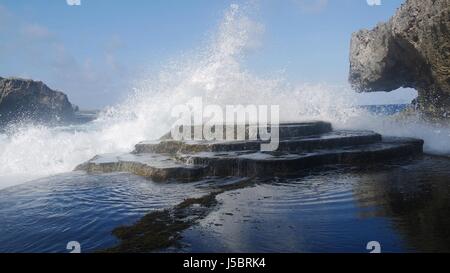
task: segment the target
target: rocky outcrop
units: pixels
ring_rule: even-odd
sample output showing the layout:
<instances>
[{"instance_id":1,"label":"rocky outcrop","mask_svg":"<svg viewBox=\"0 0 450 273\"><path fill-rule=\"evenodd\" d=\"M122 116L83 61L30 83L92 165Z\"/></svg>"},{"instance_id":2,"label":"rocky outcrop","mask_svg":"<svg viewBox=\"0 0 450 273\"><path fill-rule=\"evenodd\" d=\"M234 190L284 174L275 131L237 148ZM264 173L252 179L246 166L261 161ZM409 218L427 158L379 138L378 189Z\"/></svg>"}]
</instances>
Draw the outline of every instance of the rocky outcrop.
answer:
<instances>
[{"instance_id":1,"label":"rocky outcrop","mask_svg":"<svg viewBox=\"0 0 450 273\"><path fill-rule=\"evenodd\" d=\"M353 34L350 49L350 82L355 89L360 92L390 91L403 87L415 88L418 92L418 97L414 104L423 112L435 116L450 116L450 0L406 0L389 21L378 25L373 30L362 30Z\"/></svg>"},{"instance_id":2,"label":"rocky outcrop","mask_svg":"<svg viewBox=\"0 0 450 273\"><path fill-rule=\"evenodd\" d=\"M266 177L292 175L306 169L328 165L353 164L371 164L397 158L414 156L422 154L423 140L404 138L383 138L379 134L369 131L332 131L331 124L322 122L312 122L308 123L281 124L279 128L280 142L277 150L272 152L264 152L260 151L262 141L254 140L217 141L198 140L177 141L168 136L156 141L142 142L136 145L133 153L113 154L98 156L79 166L75 169L90 172L129 172L158 181L176 180L181 181L195 181L207 176L228 177L228 176L251 177L259 176Z\"/></svg>"},{"instance_id":3,"label":"rocky outcrop","mask_svg":"<svg viewBox=\"0 0 450 273\"><path fill-rule=\"evenodd\" d=\"M39 81L14 78L0 78L0 125L4 125L11 122L24 121L32 121L50 123L59 123L73 120L75 111L75 107L70 103L67 97L64 93L50 89L47 85Z\"/></svg>"}]
</instances>

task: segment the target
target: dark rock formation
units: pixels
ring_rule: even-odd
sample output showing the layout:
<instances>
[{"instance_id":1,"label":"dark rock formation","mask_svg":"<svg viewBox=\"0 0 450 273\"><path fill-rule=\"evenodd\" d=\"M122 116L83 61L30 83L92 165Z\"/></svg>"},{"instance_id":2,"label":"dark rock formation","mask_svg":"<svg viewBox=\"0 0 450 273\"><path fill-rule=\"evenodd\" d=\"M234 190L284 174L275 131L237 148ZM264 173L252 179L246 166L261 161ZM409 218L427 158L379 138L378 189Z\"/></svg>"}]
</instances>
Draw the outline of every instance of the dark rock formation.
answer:
<instances>
[{"instance_id":1,"label":"dark rock formation","mask_svg":"<svg viewBox=\"0 0 450 273\"><path fill-rule=\"evenodd\" d=\"M75 111L75 107L70 103L67 97L64 93L50 89L47 85L39 81L28 80L15 78L0 78L0 124L3 125L11 122L22 121L32 121L49 123L57 123L69 121L73 119Z\"/></svg>"},{"instance_id":2,"label":"dark rock formation","mask_svg":"<svg viewBox=\"0 0 450 273\"><path fill-rule=\"evenodd\" d=\"M171 139L170 134L159 140L150 142L143 142L136 145L134 152L127 154L97 156L75 169L91 172L129 172L159 181L174 179L186 181L198 180L206 176L233 176L248 177L261 176L268 177L294 174L302 170L333 164L371 164L397 158L414 156L422 153L423 140L400 138L384 138L380 135L370 131L332 131L330 123L318 122L309 123L283 124L279 127L281 136L278 150L271 152L260 152L261 140L213 141L199 140L179 141Z\"/></svg>"},{"instance_id":3,"label":"dark rock formation","mask_svg":"<svg viewBox=\"0 0 450 273\"><path fill-rule=\"evenodd\" d=\"M249 187L256 183L250 177L233 181L233 182L220 185L219 183L213 191L203 196L196 198L189 198L171 208L163 210L153 211L147 214L135 223L129 226L118 226L111 233L119 239L119 244L98 252L113 253L147 253L169 247L175 245L182 237L181 233L199 222L208 216L220 202L215 197L228 191L232 191Z\"/></svg>"},{"instance_id":4,"label":"dark rock formation","mask_svg":"<svg viewBox=\"0 0 450 273\"><path fill-rule=\"evenodd\" d=\"M350 74L349 79L353 87L359 92L390 91L403 87L410 87L418 90L419 95L415 103L417 107L425 113L435 116L445 116L450 115L450 0L406 0L396 13L388 22L380 24L371 30L362 30L353 34L350 49Z\"/></svg>"}]
</instances>

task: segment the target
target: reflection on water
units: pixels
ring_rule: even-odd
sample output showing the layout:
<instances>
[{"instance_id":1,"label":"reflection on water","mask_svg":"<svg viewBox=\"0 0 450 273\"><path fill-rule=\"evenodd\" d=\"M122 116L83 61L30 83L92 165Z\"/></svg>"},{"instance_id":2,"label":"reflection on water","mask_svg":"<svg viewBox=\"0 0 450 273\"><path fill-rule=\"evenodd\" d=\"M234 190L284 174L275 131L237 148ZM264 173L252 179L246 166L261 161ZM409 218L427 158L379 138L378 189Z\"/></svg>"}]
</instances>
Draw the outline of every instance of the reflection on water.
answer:
<instances>
[{"instance_id":1,"label":"reflection on water","mask_svg":"<svg viewBox=\"0 0 450 273\"><path fill-rule=\"evenodd\" d=\"M245 252L367 252L366 245L368 241L380 241L383 252L420 252L429 251L450 252L450 159L426 157L412 162L379 166L364 170L350 169L338 171L334 170L312 174L302 178L262 181L252 188L226 193L219 196L223 204L219 210L210 215L198 225L186 231L184 237L185 246L182 251Z\"/></svg>"},{"instance_id":2,"label":"reflection on water","mask_svg":"<svg viewBox=\"0 0 450 273\"><path fill-rule=\"evenodd\" d=\"M82 173L75 172L56 176L9 188L0 191L0 252L68 252L65 245L70 241L77 241L81 243L82 251L86 252L113 245L117 240L111 235L111 230L120 225L132 223L151 210L166 208L175 205L190 196L200 194L204 191L199 188L186 184L168 183L163 185L155 183L133 175L123 174L86 175Z\"/></svg>"},{"instance_id":3,"label":"reflection on water","mask_svg":"<svg viewBox=\"0 0 450 273\"><path fill-rule=\"evenodd\" d=\"M368 241L380 241L383 252L398 252L431 251L450 252L449 212L450 206L450 160L436 157L425 157L414 161L392 163L366 168L341 168L316 171L293 178L258 180L252 187L226 192L218 196L221 205L198 224L183 232L182 249L171 248L163 251L222 252L365 252ZM186 198L204 194L218 183L231 183L232 179L212 179L188 184L172 182L159 184L136 176L122 173L116 174L88 175L76 172L43 179L22 185L0 190L0 252L66 252L67 241L79 241L84 252L111 246L116 240L110 234L112 229L120 225L132 223L151 210L166 208L174 205Z\"/></svg>"},{"instance_id":4,"label":"reflection on water","mask_svg":"<svg viewBox=\"0 0 450 273\"><path fill-rule=\"evenodd\" d=\"M394 228L405 241L409 249L424 252L450 252L450 167L448 159L440 158L425 158L424 160L412 165L400 166L391 171L362 176L363 182L356 188L358 196L368 193L378 200L383 200L380 211L372 215L366 215L366 217L388 217L391 221ZM358 200L360 206L372 206L362 200Z\"/></svg>"}]
</instances>

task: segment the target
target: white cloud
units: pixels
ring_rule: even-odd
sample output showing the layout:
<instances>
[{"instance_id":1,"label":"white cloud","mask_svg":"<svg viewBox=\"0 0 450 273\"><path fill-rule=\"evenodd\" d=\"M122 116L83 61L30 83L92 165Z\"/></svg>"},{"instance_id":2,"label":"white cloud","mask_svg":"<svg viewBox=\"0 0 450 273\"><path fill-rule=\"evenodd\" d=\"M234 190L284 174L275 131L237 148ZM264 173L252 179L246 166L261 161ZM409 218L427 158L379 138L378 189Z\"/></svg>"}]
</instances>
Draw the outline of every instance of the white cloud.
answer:
<instances>
[{"instance_id":1,"label":"white cloud","mask_svg":"<svg viewBox=\"0 0 450 273\"><path fill-rule=\"evenodd\" d=\"M117 35L113 35L107 42L104 49L105 61L109 68L113 70L117 70L121 69L121 65L117 60L116 55L117 51L124 47L124 43L122 39Z\"/></svg>"},{"instance_id":2,"label":"white cloud","mask_svg":"<svg viewBox=\"0 0 450 273\"><path fill-rule=\"evenodd\" d=\"M24 36L28 38L41 39L47 39L51 37L51 35L50 31L46 28L37 24L25 24L21 29L21 34Z\"/></svg>"}]
</instances>

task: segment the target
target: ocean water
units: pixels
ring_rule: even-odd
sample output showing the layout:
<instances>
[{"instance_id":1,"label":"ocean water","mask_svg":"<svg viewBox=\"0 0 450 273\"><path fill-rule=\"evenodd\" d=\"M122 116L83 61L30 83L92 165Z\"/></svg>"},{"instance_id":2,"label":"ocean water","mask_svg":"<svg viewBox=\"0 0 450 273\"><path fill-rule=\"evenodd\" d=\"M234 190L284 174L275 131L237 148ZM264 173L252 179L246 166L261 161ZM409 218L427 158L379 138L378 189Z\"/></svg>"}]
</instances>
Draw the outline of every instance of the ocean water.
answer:
<instances>
[{"instance_id":1,"label":"ocean water","mask_svg":"<svg viewBox=\"0 0 450 273\"><path fill-rule=\"evenodd\" d=\"M388 162L362 169L352 168L318 169L290 178L271 178L256 180L253 186L217 195L220 206L197 224L182 233L181 246L158 250L164 252L368 252L366 246L369 241L379 241L383 252L450 252L450 236L448 212L450 208L450 159L426 156L414 160ZM125 173L87 175L81 172L72 172L44 178L0 191L0 252L70 252L66 248L68 241L80 242L82 252L93 252L112 246L118 241L110 233L116 226L132 224L148 212L168 208L190 197L202 196L223 183L232 183L235 178L222 179L212 178L192 183L158 183Z\"/></svg>"},{"instance_id":2,"label":"ocean water","mask_svg":"<svg viewBox=\"0 0 450 273\"><path fill-rule=\"evenodd\" d=\"M175 205L189 197L201 196L207 192L205 188L210 182L206 180L198 183L187 184L179 183L156 183L134 175L123 173L88 175L82 172L71 172L44 178L5 189L0 190L0 252L69 252L66 248L68 242L76 241L81 244L83 252L89 252L114 245L117 241L110 233L116 226L131 224L150 211L167 208Z\"/></svg>"},{"instance_id":3,"label":"ocean water","mask_svg":"<svg viewBox=\"0 0 450 273\"><path fill-rule=\"evenodd\" d=\"M322 120L332 122L335 129L365 129L374 130L385 135L415 137L425 139L425 151L430 154L450 156L450 128L442 125L430 124L414 116L400 118L392 114L399 111L401 105L384 107L380 112L380 106L357 107L354 92L347 87L307 83L297 84L289 83L277 74L272 77L260 77L245 68L246 55L258 46L265 27L246 14L246 8L233 4L225 13L216 33L211 36L206 43L181 58L169 61L159 73L144 76L139 80L127 99L121 103L103 110L96 120L83 124L56 127L28 124L16 124L0 134L0 215L2 226L0 232L0 251L65 251L60 247L76 233L85 238L88 251L114 242L108 233L114 225L127 223L138 218L145 211L162 207L173 203L166 199L163 206L152 206L153 191L160 188L169 191L173 185L156 185L133 176L90 176L71 172L75 167L98 154L131 151L136 143L145 140L155 139L166 133L175 120L170 114L174 106L185 103L193 97L202 97L204 104L215 104L223 106L231 104L251 104L280 105L280 119L289 121ZM56 248L56 241L37 243L31 238L48 238L52 232L64 232L70 236L61 236ZM183 188L183 192L195 194L195 186ZM70 223L78 219L85 221L76 228ZM26 241L21 239L23 234L30 234ZM141 198L140 191L149 193ZM395 232L387 227L386 234ZM181 189L174 185L174 193ZM110 198L114 200L115 205L109 204ZM359 212L356 207L349 213ZM109 222L107 215L116 220ZM106 198L93 198L97 194ZM22 228L23 221L30 221ZM397 250L407 249L401 245ZM115 209L121 213L114 214Z\"/></svg>"},{"instance_id":4,"label":"ocean water","mask_svg":"<svg viewBox=\"0 0 450 273\"><path fill-rule=\"evenodd\" d=\"M255 186L218 195L221 206L198 224L183 233L182 248L171 250L182 252L298 252L369 253L366 247L368 242L375 241L380 243L382 252L450 252L450 236L448 212L450 208L450 160L443 158L425 157L417 160L391 162L362 169L341 169L313 172L294 178L283 178L260 180Z\"/></svg>"}]
</instances>

